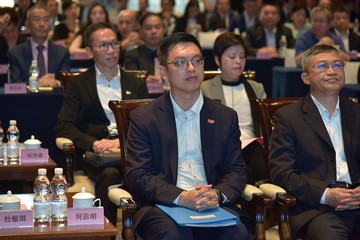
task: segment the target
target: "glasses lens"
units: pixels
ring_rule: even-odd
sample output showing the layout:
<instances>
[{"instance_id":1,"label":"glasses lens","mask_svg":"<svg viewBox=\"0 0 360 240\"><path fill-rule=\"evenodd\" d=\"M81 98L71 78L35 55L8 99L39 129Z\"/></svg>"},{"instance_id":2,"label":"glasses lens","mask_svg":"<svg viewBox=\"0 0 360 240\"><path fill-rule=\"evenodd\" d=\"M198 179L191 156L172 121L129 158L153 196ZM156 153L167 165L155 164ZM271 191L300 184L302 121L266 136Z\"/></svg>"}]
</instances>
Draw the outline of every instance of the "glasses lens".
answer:
<instances>
[{"instance_id":1,"label":"glasses lens","mask_svg":"<svg viewBox=\"0 0 360 240\"><path fill-rule=\"evenodd\" d=\"M323 62L324 63L319 63L315 65L316 68L322 71L323 71L327 70L329 66L328 65L327 63Z\"/></svg>"},{"instance_id":2,"label":"glasses lens","mask_svg":"<svg viewBox=\"0 0 360 240\"><path fill-rule=\"evenodd\" d=\"M341 70L343 68L343 64L340 62L336 62L332 64L332 68L337 71Z\"/></svg>"}]
</instances>

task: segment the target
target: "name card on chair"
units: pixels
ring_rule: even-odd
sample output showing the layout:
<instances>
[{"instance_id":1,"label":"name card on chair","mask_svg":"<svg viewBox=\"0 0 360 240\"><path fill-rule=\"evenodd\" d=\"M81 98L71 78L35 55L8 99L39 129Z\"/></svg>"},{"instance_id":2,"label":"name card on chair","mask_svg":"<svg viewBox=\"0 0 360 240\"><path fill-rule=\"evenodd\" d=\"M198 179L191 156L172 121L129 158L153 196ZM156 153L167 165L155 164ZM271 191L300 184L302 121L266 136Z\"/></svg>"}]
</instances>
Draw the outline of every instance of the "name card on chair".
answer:
<instances>
[{"instance_id":1,"label":"name card on chair","mask_svg":"<svg viewBox=\"0 0 360 240\"><path fill-rule=\"evenodd\" d=\"M4 93L7 94L26 94L27 92L26 83L5 83L4 86Z\"/></svg>"},{"instance_id":2,"label":"name card on chair","mask_svg":"<svg viewBox=\"0 0 360 240\"><path fill-rule=\"evenodd\" d=\"M271 53L263 52L257 52L256 57L256 59L270 59L272 58L272 54Z\"/></svg>"},{"instance_id":3,"label":"name card on chair","mask_svg":"<svg viewBox=\"0 0 360 240\"><path fill-rule=\"evenodd\" d=\"M85 52L77 52L79 53L75 53L72 55L72 59L75 60L88 60L90 59L87 53Z\"/></svg>"},{"instance_id":4,"label":"name card on chair","mask_svg":"<svg viewBox=\"0 0 360 240\"><path fill-rule=\"evenodd\" d=\"M155 82L151 82L149 81L145 84L147 84L148 92L149 94L156 93L164 93L164 87L162 83Z\"/></svg>"},{"instance_id":5,"label":"name card on chair","mask_svg":"<svg viewBox=\"0 0 360 240\"><path fill-rule=\"evenodd\" d=\"M100 224L104 224L104 211L103 207L94 207L90 208L68 208L68 225L83 225Z\"/></svg>"},{"instance_id":6,"label":"name card on chair","mask_svg":"<svg viewBox=\"0 0 360 240\"><path fill-rule=\"evenodd\" d=\"M48 161L48 149L22 149L21 152L21 160L22 162L26 162L47 163Z\"/></svg>"}]
</instances>

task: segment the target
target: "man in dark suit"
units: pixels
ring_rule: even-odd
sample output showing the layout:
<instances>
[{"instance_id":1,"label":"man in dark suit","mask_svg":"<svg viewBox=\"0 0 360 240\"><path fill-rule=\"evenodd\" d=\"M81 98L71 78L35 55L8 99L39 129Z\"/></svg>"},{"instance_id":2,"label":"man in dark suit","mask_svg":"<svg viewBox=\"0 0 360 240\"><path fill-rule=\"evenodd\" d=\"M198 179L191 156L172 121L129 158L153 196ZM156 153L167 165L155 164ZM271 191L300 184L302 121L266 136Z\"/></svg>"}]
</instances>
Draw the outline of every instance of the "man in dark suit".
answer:
<instances>
[{"instance_id":1,"label":"man in dark suit","mask_svg":"<svg viewBox=\"0 0 360 240\"><path fill-rule=\"evenodd\" d=\"M360 189L358 185L360 181L360 125L355 123L360 117L360 105L343 97L339 97L339 93L345 83L344 62L340 51L330 45L315 45L304 53L302 62L303 66L302 81L310 86L310 93L301 101L278 110L275 117L275 127L271 141L270 158L270 174L274 183L286 189L288 193L296 197L297 201L296 207L290 210L290 224L293 238L312 239L348 239L352 236L359 237L360 210Z\"/></svg>"},{"instance_id":2,"label":"man in dark suit","mask_svg":"<svg viewBox=\"0 0 360 240\"><path fill-rule=\"evenodd\" d=\"M200 85L204 77L204 63L200 44L193 35L186 33L176 33L165 38L158 49L161 76L170 82L170 92L143 107L134 110L131 116L128 137L128 152L125 178L130 191L137 202L139 208L134 217L134 224L139 235L144 239L252 239L253 232L249 233L246 227L245 221L253 228L253 223L247 218L235 204L246 184L245 165L241 152L240 134L236 112L217 102L203 96L200 90ZM202 228L180 227L167 215L153 204L177 205L200 211L221 207L240 217L239 225L219 228Z\"/></svg>"},{"instance_id":3,"label":"man in dark suit","mask_svg":"<svg viewBox=\"0 0 360 240\"><path fill-rule=\"evenodd\" d=\"M351 29L349 29L350 21L350 19L347 10L344 8L338 8L333 11L333 28L330 30L334 33L339 37L340 37L344 45L346 52L350 52L354 50L358 52L360 52L360 36Z\"/></svg>"},{"instance_id":4,"label":"man in dark suit","mask_svg":"<svg viewBox=\"0 0 360 240\"><path fill-rule=\"evenodd\" d=\"M40 72L39 79L39 86L61 87L61 83L58 79L58 75L59 71L64 70L66 71L70 69L70 57L68 49L65 48L47 40L47 37L50 30L50 16L48 11L46 8L39 6L35 6L28 10L27 15L26 25L31 34L31 39L28 41L15 47L8 52L8 56L10 67L10 82L24 82L28 83L29 77L29 69L33 59L37 60Z\"/></svg>"},{"instance_id":5,"label":"man in dark suit","mask_svg":"<svg viewBox=\"0 0 360 240\"><path fill-rule=\"evenodd\" d=\"M161 80L158 70L156 68L155 59L157 58L156 53L157 48L159 47L160 43L164 36L165 32L164 25L160 16L156 14L148 12L140 18L139 23L140 23L140 27L139 31L140 35L144 41L144 44L132 50L126 52L123 67L127 70L146 70L147 74L146 81L156 81L160 82Z\"/></svg>"},{"instance_id":6,"label":"man in dark suit","mask_svg":"<svg viewBox=\"0 0 360 240\"><path fill-rule=\"evenodd\" d=\"M240 33L241 33L246 31L249 27L254 26L254 25L259 23L258 18L258 14L260 6L259 0L244 0L243 2L243 6L244 10L237 16L236 17L235 15L230 24L229 31L231 32L235 31L237 27Z\"/></svg>"},{"instance_id":7,"label":"man in dark suit","mask_svg":"<svg viewBox=\"0 0 360 240\"><path fill-rule=\"evenodd\" d=\"M114 115L108 105L109 100L115 100L145 98L148 96L145 82L130 75L119 68L118 63L120 43L117 39L115 30L108 23L99 23L89 26L84 35L87 53L93 59L96 65L75 78L71 79L66 90L64 102L60 112L57 124L55 128L57 137L63 137L71 139L76 147L84 151L92 151L96 153L100 153L119 152L119 139L115 136L117 132ZM85 172L95 183L95 195L100 198L105 212L105 216L114 224L116 224L116 214L117 210L115 205L111 203L107 196L107 188L111 185L121 183L120 169L117 167L110 167L100 168L83 161L82 166Z\"/></svg>"},{"instance_id":8,"label":"man in dark suit","mask_svg":"<svg viewBox=\"0 0 360 240\"><path fill-rule=\"evenodd\" d=\"M293 48L295 41L293 37L290 29L281 24L279 24L280 20L280 12L279 8L276 4L272 3L265 3L261 8L260 12L259 17L260 24L254 26L249 28L246 32L246 39L249 45L250 49L250 55L255 55L259 53L272 55L270 56L274 57L278 57L278 52L280 39L282 35L286 35L287 45L288 48Z\"/></svg>"}]
</instances>

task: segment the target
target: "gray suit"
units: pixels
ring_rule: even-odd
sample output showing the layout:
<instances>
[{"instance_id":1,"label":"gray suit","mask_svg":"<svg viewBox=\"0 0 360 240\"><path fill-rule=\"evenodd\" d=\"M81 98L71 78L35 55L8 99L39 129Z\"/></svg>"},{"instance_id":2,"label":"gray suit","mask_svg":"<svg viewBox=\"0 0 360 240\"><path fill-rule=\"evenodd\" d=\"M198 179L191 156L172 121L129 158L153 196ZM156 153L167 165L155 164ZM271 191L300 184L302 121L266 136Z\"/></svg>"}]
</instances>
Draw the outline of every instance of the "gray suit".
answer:
<instances>
[{"instance_id":1,"label":"gray suit","mask_svg":"<svg viewBox=\"0 0 360 240\"><path fill-rule=\"evenodd\" d=\"M218 75L211 79L203 82L201 86L201 89L204 95L212 99L217 99L221 101L221 103L225 105L225 98L222 86L220 75ZM253 98L266 98L266 94L264 90L264 88L262 84L252 80L248 80L242 77L242 80L246 90L249 100L249 101ZM251 109L255 134L256 136L260 136L260 128L257 114L255 114L255 110Z\"/></svg>"}]
</instances>

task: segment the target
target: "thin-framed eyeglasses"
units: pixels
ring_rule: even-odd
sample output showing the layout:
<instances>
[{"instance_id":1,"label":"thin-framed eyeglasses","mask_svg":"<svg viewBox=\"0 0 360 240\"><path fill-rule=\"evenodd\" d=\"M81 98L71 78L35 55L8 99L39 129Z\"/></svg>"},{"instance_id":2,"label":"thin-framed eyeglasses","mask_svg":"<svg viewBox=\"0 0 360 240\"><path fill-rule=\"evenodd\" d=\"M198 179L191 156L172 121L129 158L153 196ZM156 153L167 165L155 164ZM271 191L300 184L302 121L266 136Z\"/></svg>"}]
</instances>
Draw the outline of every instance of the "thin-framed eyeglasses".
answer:
<instances>
[{"instance_id":1,"label":"thin-framed eyeglasses","mask_svg":"<svg viewBox=\"0 0 360 240\"><path fill-rule=\"evenodd\" d=\"M196 57L191 60L183 59L179 59L172 62L166 63L165 66L170 64L174 64L176 68L178 68L180 70L185 70L189 68L190 63L196 68L198 68L204 65L204 58L202 57Z\"/></svg>"},{"instance_id":2,"label":"thin-framed eyeglasses","mask_svg":"<svg viewBox=\"0 0 360 240\"><path fill-rule=\"evenodd\" d=\"M120 47L120 41L114 41L112 42L104 42L94 45L101 51L106 51L110 48L108 47L111 46L113 50L114 49L119 49Z\"/></svg>"},{"instance_id":3,"label":"thin-framed eyeglasses","mask_svg":"<svg viewBox=\"0 0 360 240\"><path fill-rule=\"evenodd\" d=\"M345 62L339 61L335 61L331 63L325 62L326 61L322 61L317 63L311 68L314 68L322 72L327 71L331 66L334 71L340 71L340 70L344 69L345 65L346 65Z\"/></svg>"}]
</instances>

